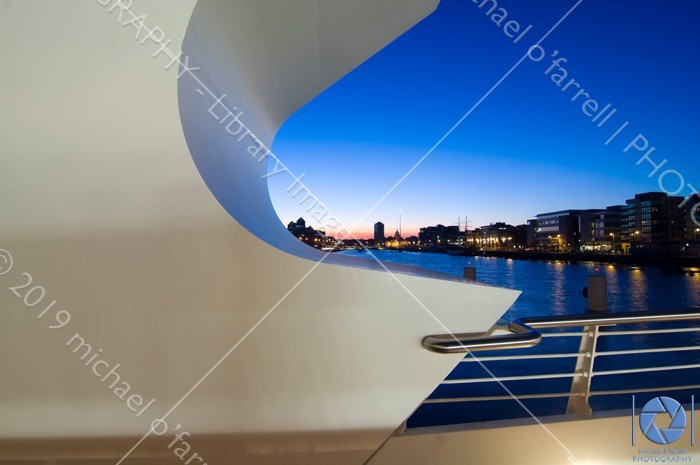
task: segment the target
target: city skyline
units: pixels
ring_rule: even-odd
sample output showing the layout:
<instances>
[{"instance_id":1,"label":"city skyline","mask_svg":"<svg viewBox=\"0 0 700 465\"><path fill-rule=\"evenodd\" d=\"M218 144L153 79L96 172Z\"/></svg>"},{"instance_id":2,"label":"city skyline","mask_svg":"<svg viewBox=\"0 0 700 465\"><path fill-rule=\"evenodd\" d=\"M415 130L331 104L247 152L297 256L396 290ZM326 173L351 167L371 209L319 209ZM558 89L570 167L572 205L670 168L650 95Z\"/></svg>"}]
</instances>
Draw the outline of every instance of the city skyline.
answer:
<instances>
[{"instance_id":1,"label":"city skyline","mask_svg":"<svg viewBox=\"0 0 700 465\"><path fill-rule=\"evenodd\" d=\"M700 212L682 196L670 196L663 192L636 193L622 204L602 208L574 209L539 213L525 224L513 225L497 221L468 230L456 225L435 224L422 226L416 236L410 233L401 235L398 229L393 235L386 233L384 222L373 224L373 237L334 237L307 225L303 217L288 223L287 230L300 240L313 247L331 251L369 247L466 255L478 252L513 252L518 259L527 253L529 258L553 259L541 253L588 254L582 259L599 260L604 255L645 257L648 262L658 263L659 257L682 259L687 264L692 264L700 251Z\"/></svg>"},{"instance_id":2,"label":"city skyline","mask_svg":"<svg viewBox=\"0 0 700 465\"><path fill-rule=\"evenodd\" d=\"M700 42L692 33L694 15L679 15L658 5L627 2L612 4L593 0L584 2L564 26L547 38L541 46L567 60L560 64L603 104L610 101L617 111L601 129L582 116L581 106L559 89L545 72L552 61L549 57L541 63L525 60L442 145L427 158L353 233L369 238L373 222L382 220L392 232L402 208L404 232L416 232L422 224L455 224L458 216L469 215L472 227L490 222L494 217L511 224L522 224L540 211L612 206L633 192L660 191L657 178L647 176L654 168L648 163L636 164L643 153L634 149L623 151L640 133L656 148L653 160L681 173L684 182L700 186L693 176L700 171L700 161L691 155L698 123L695 109L700 102L691 79L699 65L684 58L700 51ZM499 2L520 23L534 25L526 40L514 45L475 3L444 0L437 11L292 116L279 132L272 150L296 173L305 173L304 182L349 230L504 73L575 3L554 4L539 0L525 6L514 2ZM269 178L272 201L281 219L310 216L287 191L288 179ZM607 147L604 141L626 120L629 128ZM689 12L700 11L691 1L678 3ZM645 31L649 26L660 30L652 39ZM672 191L678 182L667 176L666 183ZM595 26L596 34L580 34Z\"/></svg>"},{"instance_id":3,"label":"city skyline","mask_svg":"<svg viewBox=\"0 0 700 465\"><path fill-rule=\"evenodd\" d=\"M661 195L676 200L678 212L678 219L684 221L697 233L700 229L700 212L695 212L695 221L692 220L691 206L700 199L700 197L695 196L690 199L679 196L670 196L666 193L653 191L631 194L623 200L614 204L602 206L588 206L581 208L565 208L553 211L539 211L523 222L515 223L510 223L494 217L487 222L479 224L473 224L471 220L459 217L454 223L430 221L419 226L415 230L403 228L401 222L397 223L394 229L392 223L379 220L368 226L364 225L370 231L362 235L356 233L351 236L335 237L332 233L322 228L316 228L327 232L328 237L333 237L339 239L360 239L365 240L377 237L380 230L384 237L392 237L401 229L403 238L418 236L421 229L434 226L459 227L460 232L474 231L498 224L505 224L511 226L525 226L538 217L564 212L573 211L590 213L595 212L604 212L608 210L621 210L641 196L654 196ZM307 221L303 214L297 220L293 219L283 222L286 224L301 220Z\"/></svg>"}]
</instances>

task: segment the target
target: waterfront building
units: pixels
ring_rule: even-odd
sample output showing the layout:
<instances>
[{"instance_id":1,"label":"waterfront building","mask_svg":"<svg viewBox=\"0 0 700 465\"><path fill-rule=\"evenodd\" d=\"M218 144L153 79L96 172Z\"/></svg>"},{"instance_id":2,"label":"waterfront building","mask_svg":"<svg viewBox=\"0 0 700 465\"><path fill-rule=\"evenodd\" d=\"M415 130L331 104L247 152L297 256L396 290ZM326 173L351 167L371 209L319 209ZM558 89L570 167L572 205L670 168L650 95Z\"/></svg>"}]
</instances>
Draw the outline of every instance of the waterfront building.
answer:
<instances>
[{"instance_id":1,"label":"waterfront building","mask_svg":"<svg viewBox=\"0 0 700 465\"><path fill-rule=\"evenodd\" d=\"M464 234L460 232L459 226L445 226L441 224L437 224L439 225L424 227L419 230L419 240L422 245L438 245L442 246L447 245L456 245L463 244L464 240Z\"/></svg>"},{"instance_id":2,"label":"waterfront building","mask_svg":"<svg viewBox=\"0 0 700 465\"><path fill-rule=\"evenodd\" d=\"M622 225L622 214L626 206L618 205L608 207L603 210L588 210L584 211L579 214L579 225L581 246L579 247L582 251L605 252L615 252L623 250L623 244L621 235Z\"/></svg>"},{"instance_id":3,"label":"waterfront building","mask_svg":"<svg viewBox=\"0 0 700 465\"><path fill-rule=\"evenodd\" d=\"M632 199L628 199L623 209L621 222L622 226L621 234L624 241L639 247L652 244L658 244L664 241L684 240L686 236L686 226L685 210L678 206L684 201L683 197L673 197L661 192L647 192L649 193L638 194Z\"/></svg>"},{"instance_id":4,"label":"waterfront building","mask_svg":"<svg viewBox=\"0 0 700 465\"><path fill-rule=\"evenodd\" d=\"M524 249L527 245L527 225L512 226L503 222L496 222L488 225L480 227L469 233L468 242L480 248L487 250L512 249Z\"/></svg>"},{"instance_id":5,"label":"waterfront building","mask_svg":"<svg viewBox=\"0 0 700 465\"><path fill-rule=\"evenodd\" d=\"M300 217L296 222L292 221L293 222L288 223L287 228L290 232L295 232L300 231L306 229L306 223L304 219Z\"/></svg>"},{"instance_id":6,"label":"waterfront building","mask_svg":"<svg viewBox=\"0 0 700 465\"><path fill-rule=\"evenodd\" d=\"M686 251L692 247L684 242L700 239L700 227L692 221L692 202L686 202L685 208L679 208L684 200L684 197L670 196L662 192L649 192L636 195L623 205L610 206L605 209L577 210L567 210L538 214L536 218L528 221L527 232L527 241L530 246L542 251L578 251L638 253L661 253L674 254L679 247Z\"/></svg>"},{"instance_id":7,"label":"waterfront building","mask_svg":"<svg viewBox=\"0 0 700 465\"><path fill-rule=\"evenodd\" d=\"M685 207L685 214L684 214L686 221L686 240L700 240L700 207L694 211L694 208L699 199L696 197L694 201L690 201L686 203Z\"/></svg>"},{"instance_id":8,"label":"waterfront building","mask_svg":"<svg viewBox=\"0 0 700 465\"><path fill-rule=\"evenodd\" d=\"M296 222L293 221L287 224L287 228L293 235L303 242L313 247L320 248L331 246L335 243L335 240L326 236L325 231L321 230L317 230L312 227L308 226L303 218L299 218Z\"/></svg>"},{"instance_id":9,"label":"waterfront building","mask_svg":"<svg viewBox=\"0 0 700 465\"><path fill-rule=\"evenodd\" d=\"M580 239L579 216L582 212L581 210L565 210L561 211L538 214L536 217L535 240L537 249L543 251L551 251L566 252L574 250L578 250Z\"/></svg>"},{"instance_id":10,"label":"waterfront building","mask_svg":"<svg viewBox=\"0 0 700 465\"><path fill-rule=\"evenodd\" d=\"M382 222L378 222L374 224L374 244L375 246L379 246L383 245L386 239L385 238L385 232L384 225Z\"/></svg>"},{"instance_id":11,"label":"waterfront building","mask_svg":"<svg viewBox=\"0 0 700 465\"><path fill-rule=\"evenodd\" d=\"M536 247L536 239L537 219L531 219L527 221L526 230L526 244L528 248L532 248Z\"/></svg>"},{"instance_id":12,"label":"waterfront building","mask_svg":"<svg viewBox=\"0 0 700 465\"><path fill-rule=\"evenodd\" d=\"M521 224L513 227L511 233L511 247L515 249L524 249L528 247L528 224Z\"/></svg>"},{"instance_id":13,"label":"waterfront building","mask_svg":"<svg viewBox=\"0 0 700 465\"><path fill-rule=\"evenodd\" d=\"M387 247L392 246L390 247L396 248L400 248L402 245L403 239L398 229L397 229L391 240L391 244L387 243Z\"/></svg>"}]
</instances>

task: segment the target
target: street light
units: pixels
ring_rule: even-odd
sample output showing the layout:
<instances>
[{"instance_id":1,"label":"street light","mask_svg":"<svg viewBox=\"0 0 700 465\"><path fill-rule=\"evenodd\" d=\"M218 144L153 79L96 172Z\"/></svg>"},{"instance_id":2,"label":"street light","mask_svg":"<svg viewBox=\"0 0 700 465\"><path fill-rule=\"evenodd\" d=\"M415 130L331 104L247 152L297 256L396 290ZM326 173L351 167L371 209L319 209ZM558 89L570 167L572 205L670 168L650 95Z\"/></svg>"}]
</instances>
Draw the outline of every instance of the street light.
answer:
<instances>
[{"instance_id":1,"label":"street light","mask_svg":"<svg viewBox=\"0 0 700 465\"><path fill-rule=\"evenodd\" d=\"M615 249L615 237L614 233L610 233L610 236L612 236L612 252L614 255Z\"/></svg>"}]
</instances>

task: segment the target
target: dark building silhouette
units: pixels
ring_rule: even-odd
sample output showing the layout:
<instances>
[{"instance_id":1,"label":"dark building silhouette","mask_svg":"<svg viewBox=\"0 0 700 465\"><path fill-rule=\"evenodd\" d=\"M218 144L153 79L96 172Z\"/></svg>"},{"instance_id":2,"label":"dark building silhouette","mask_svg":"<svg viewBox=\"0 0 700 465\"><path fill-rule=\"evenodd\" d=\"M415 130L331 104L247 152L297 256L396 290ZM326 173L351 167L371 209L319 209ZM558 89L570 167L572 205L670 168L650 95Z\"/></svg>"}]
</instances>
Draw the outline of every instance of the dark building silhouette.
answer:
<instances>
[{"instance_id":1,"label":"dark building silhouette","mask_svg":"<svg viewBox=\"0 0 700 465\"><path fill-rule=\"evenodd\" d=\"M496 222L489 225L480 227L467 233L467 242L480 248L488 250L509 249L522 249L527 247L528 243L528 230L526 225L513 226L502 222Z\"/></svg>"},{"instance_id":2,"label":"dark building silhouette","mask_svg":"<svg viewBox=\"0 0 700 465\"><path fill-rule=\"evenodd\" d=\"M464 233L460 232L459 226L445 226L439 223L438 225L421 228L419 232L419 240L422 245L453 245L464 242Z\"/></svg>"},{"instance_id":3,"label":"dark building silhouette","mask_svg":"<svg viewBox=\"0 0 700 465\"><path fill-rule=\"evenodd\" d=\"M690 199L696 201L696 202L690 201L686 203L685 207L686 229L686 240L700 240L700 207L695 210L695 206L698 199Z\"/></svg>"},{"instance_id":4,"label":"dark building silhouette","mask_svg":"<svg viewBox=\"0 0 700 465\"><path fill-rule=\"evenodd\" d=\"M374 244L378 246L384 243L385 241L385 232L384 225L382 222L378 222L374 224Z\"/></svg>"},{"instance_id":5,"label":"dark building silhouette","mask_svg":"<svg viewBox=\"0 0 700 465\"><path fill-rule=\"evenodd\" d=\"M329 245L329 238L326 238L324 231L315 229L311 227L307 227L304 218L300 218L295 222L288 223L287 228L295 237L307 244L314 247L319 248Z\"/></svg>"},{"instance_id":6,"label":"dark building silhouette","mask_svg":"<svg viewBox=\"0 0 700 465\"><path fill-rule=\"evenodd\" d=\"M527 221L526 229L527 239L527 244L528 248L532 248L536 247L536 239L537 219L531 219Z\"/></svg>"},{"instance_id":7,"label":"dark building silhouette","mask_svg":"<svg viewBox=\"0 0 700 465\"><path fill-rule=\"evenodd\" d=\"M291 221L293 222L288 223L287 228L291 233L303 231L307 229L306 224L304 219L300 217L296 222Z\"/></svg>"}]
</instances>

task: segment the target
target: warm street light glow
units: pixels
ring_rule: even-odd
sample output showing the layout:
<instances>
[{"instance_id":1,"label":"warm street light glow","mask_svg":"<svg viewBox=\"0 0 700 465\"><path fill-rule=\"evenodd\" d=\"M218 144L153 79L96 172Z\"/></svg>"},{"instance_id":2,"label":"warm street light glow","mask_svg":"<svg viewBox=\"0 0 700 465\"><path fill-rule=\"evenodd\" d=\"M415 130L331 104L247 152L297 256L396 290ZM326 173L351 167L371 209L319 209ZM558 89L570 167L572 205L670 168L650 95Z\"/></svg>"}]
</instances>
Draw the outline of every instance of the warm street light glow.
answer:
<instances>
[{"instance_id":1,"label":"warm street light glow","mask_svg":"<svg viewBox=\"0 0 700 465\"><path fill-rule=\"evenodd\" d=\"M611 232L610 235L612 238L612 253L615 253L615 234Z\"/></svg>"}]
</instances>

